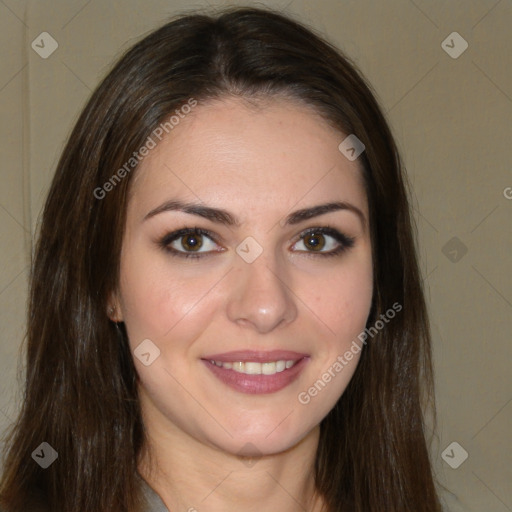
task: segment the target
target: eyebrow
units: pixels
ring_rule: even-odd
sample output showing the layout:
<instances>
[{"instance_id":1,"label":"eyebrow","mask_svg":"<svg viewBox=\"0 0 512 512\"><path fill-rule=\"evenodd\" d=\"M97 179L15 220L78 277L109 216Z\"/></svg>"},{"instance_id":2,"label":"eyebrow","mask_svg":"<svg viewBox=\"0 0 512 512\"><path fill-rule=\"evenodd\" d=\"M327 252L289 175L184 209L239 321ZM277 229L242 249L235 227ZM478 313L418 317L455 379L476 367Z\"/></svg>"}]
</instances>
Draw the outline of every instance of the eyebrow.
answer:
<instances>
[{"instance_id":1,"label":"eyebrow","mask_svg":"<svg viewBox=\"0 0 512 512\"><path fill-rule=\"evenodd\" d=\"M222 209L205 206L197 203L187 203L176 200L169 200L147 213L143 220L147 220L161 213L171 211L180 211L189 214L196 215L214 222L229 226L233 226L237 227L241 225L240 221L234 216L226 210ZM337 211L347 210L356 214L360 220L365 230L366 228L366 218L361 210L351 203L338 201L340 202L331 202L307 208L297 210L286 217L284 225L295 225L312 218L325 214Z\"/></svg>"}]
</instances>

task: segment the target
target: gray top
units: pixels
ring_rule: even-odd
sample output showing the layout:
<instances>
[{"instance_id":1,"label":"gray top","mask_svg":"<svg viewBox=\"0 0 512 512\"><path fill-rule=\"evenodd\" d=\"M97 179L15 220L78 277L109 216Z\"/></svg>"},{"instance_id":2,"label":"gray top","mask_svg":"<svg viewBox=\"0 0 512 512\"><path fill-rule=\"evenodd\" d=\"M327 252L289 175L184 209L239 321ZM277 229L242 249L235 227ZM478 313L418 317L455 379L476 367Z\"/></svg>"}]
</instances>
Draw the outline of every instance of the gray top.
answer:
<instances>
[{"instance_id":1,"label":"gray top","mask_svg":"<svg viewBox=\"0 0 512 512\"><path fill-rule=\"evenodd\" d=\"M142 481L142 488L144 496L146 501L146 505L145 512L169 512L168 508L165 505L158 494L149 486L145 480L141 479Z\"/></svg>"},{"instance_id":2,"label":"gray top","mask_svg":"<svg viewBox=\"0 0 512 512\"><path fill-rule=\"evenodd\" d=\"M168 508L165 505L158 494L148 485L146 481L141 478L141 482L143 494L145 502L144 512L169 512ZM4 509L0 507L0 512L4 512Z\"/></svg>"}]
</instances>

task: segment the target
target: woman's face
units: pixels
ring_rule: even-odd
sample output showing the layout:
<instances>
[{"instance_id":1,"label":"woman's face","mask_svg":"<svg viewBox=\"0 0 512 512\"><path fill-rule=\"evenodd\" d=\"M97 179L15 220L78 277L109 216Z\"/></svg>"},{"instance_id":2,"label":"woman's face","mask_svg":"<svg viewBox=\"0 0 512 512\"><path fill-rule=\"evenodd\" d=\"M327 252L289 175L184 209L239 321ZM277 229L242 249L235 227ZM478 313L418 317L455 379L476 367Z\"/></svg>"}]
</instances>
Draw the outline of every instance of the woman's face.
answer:
<instances>
[{"instance_id":1,"label":"woman's face","mask_svg":"<svg viewBox=\"0 0 512 512\"><path fill-rule=\"evenodd\" d=\"M145 424L165 432L177 432L224 451L241 454L276 453L294 446L316 427L335 404L353 375L360 353L355 353L350 361L343 357L365 326L372 300L372 264L367 202L358 160L349 161L337 148L346 136L336 131L306 106L283 99L271 99L256 108L233 98L196 106L143 160L132 183L122 255L119 292L116 298L118 319L125 322L140 382L140 394ZM178 234L180 230L198 228L196 233Z\"/></svg>"}]
</instances>

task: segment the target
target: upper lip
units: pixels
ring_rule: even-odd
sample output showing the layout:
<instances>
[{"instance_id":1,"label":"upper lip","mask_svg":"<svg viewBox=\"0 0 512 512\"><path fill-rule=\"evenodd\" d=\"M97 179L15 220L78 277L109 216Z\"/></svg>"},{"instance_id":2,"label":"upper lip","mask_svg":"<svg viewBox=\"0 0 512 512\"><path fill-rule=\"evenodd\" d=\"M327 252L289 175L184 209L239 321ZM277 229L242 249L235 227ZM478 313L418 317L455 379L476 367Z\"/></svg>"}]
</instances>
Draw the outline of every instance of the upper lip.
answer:
<instances>
[{"instance_id":1,"label":"upper lip","mask_svg":"<svg viewBox=\"0 0 512 512\"><path fill-rule=\"evenodd\" d=\"M223 362L238 362L242 361L251 362L269 362L281 360L298 360L308 356L308 354L300 353L294 351L284 350L261 351L247 350L237 350L239 351L234 351L210 355L203 357L204 360Z\"/></svg>"}]
</instances>

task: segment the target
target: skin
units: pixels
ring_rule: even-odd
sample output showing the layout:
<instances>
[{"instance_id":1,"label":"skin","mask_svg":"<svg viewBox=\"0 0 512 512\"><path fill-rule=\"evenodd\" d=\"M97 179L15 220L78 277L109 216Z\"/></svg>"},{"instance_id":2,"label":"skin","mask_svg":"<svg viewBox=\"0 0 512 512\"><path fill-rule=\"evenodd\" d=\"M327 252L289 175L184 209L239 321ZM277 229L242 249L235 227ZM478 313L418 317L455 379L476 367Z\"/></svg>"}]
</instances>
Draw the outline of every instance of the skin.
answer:
<instances>
[{"instance_id":1,"label":"skin","mask_svg":"<svg viewBox=\"0 0 512 512\"><path fill-rule=\"evenodd\" d=\"M134 359L139 378L140 399L148 440L138 471L161 497L170 511L319 511L323 502L314 494L313 469L319 434L319 425L346 388L359 360L359 353L305 406L298 401L298 394L308 390L351 345L366 324L372 297L372 264L367 202L359 162L346 159L337 148L346 135L333 129L309 107L288 98L271 98L252 105L239 98L225 98L196 106L142 162L132 183L122 252L119 288L110 304L116 308L114 320L125 322L132 351L145 339L150 339L161 353L149 367ZM206 355L244 349L261 350L284 349L309 354L308 362L296 380L277 393L247 394L232 389L214 376L201 359ZM199 259L173 257L158 244L165 235L185 227L207 229L217 237L217 242L203 236L201 251L214 251ZM323 257L306 246L299 236L308 228L331 227L354 239L354 246L334 257ZM146 214L172 198L225 209L240 220L240 226L227 226L181 211L164 211L144 220ZM364 215L364 222L349 209L332 212L286 227L282 220L293 211L335 201L344 201L357 207ZM235 250L246 237L253 237L264 250L254 262L246 263ZM325 253L339 246L338 241L324 234ZM179 238L171 244L177 250L186 251Z\"/></svg>"}]
</instances>

